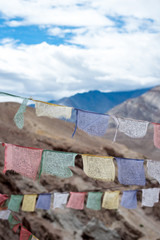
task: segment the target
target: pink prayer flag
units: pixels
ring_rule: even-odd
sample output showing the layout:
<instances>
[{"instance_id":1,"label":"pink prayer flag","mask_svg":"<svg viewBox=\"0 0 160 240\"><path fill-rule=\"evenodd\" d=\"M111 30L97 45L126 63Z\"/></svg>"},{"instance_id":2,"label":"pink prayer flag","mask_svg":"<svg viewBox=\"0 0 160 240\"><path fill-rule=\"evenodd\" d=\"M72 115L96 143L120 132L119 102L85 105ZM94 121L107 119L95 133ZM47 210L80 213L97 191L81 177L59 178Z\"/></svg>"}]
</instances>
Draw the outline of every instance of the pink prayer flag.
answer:
<instances>
[{"instance_id":1,"label":"pink prayer flag","mask_svg":"<svg viewBox=\"0 0 160 240\"><path fill-rule=\"evenodd\" d=\"M28 240L29 238L32 234L32 233L27 230L27 229L22 226L21 229L20 236L20 240Z\"/></svg>"},{"instance_id":2,"label":"pink prayer flag","mask_svg":"<svg viewBox=\"0 0 160 240\"><path fill-rule=\"evenodd\" d=\"M8 170L13 170L18 173L24 176L32 179L35 180L37 175L38 170L41 160L42 153L43 149L34 148L18 146L19 145L5 144L7 143L4 144L5 148L5 164L3 172L5 173Z\"/></svg>"},{"instance_id":3,"label":"pink prayer flag","mask_svg":"<svg viewBox=\"0 0 160 240\"><path fill-rule=\"evenodd\" d=\"M160 124L154 123L153 122L154 126L154 143L155 147L160 148Z\"/></svg>"},{"instance_id":4,"label":"pink prayer flag","mask_svg":"<svg viewBox=\"0 0 160 240\"><path fill-rule=\"evenodd\" d=\"M66 207L69 208L78 209L82 210L84 207L84 202L86 193L85 192L81 192L77 193L78 192L74 193L76 192L70 192L70 197Z\"/></svg>"},{"instance_id":5,"label":"pink prayer flag","mask_svg":"<svg viewBox=\"0 0 160 240\"><path fill-rule=\"evenodd\" d=\"M4 202L8 199L8 196L3 194L0 194L0 206L2 206Z\"/></svg>"}]
</instances>

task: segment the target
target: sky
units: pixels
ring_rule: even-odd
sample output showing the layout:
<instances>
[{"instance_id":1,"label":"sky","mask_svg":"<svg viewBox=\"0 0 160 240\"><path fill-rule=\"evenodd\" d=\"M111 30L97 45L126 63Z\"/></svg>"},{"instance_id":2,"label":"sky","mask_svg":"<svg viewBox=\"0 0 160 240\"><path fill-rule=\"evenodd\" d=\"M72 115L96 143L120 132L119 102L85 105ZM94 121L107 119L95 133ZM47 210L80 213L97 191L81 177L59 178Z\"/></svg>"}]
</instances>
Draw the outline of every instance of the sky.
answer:
<instances>
[{"instance_id":1,"label":"sky","mask_svg":"<svg viewBox=\"0 0 160 240\"><path fill-rule=\"evenodd\" d=\"M111 91L132 90L130 89L144 88L160 84L160 1L158 0L18 0L6 1L0 0L0 91L28 97L46 100L52 99L56 100L65 97L90 90Z\"/></svg>"}]
</instances>

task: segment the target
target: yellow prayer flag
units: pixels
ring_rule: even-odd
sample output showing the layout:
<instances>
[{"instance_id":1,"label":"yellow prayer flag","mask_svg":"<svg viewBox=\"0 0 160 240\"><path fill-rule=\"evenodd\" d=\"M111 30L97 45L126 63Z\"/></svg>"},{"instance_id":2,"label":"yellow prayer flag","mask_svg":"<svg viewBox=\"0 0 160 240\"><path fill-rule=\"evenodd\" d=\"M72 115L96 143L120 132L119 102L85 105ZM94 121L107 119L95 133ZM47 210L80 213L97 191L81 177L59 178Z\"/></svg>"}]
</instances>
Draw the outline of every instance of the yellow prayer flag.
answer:
<instances>
[{"instance_id":1,"label":"yellow prayer flag","mask_svg":"<svg viewBox=\"0 0 160 240\"><path fill-rule=\"evenodd\" d=\"M91 178L98 180L105 181L114 181L115 177L115 166L113 161L113 157L104 157L102 156L100 157L92 155L83 154L82 156L83 160L83 169L86 175Z\"/></svg>"},{"instance_id":2,"label":"yellow prayer flag","mask_svg":"<svg viewBox=\"0 0 160 240\"><path fill-rule=\"evenodd\" d=\"M108 209L118 209L119 205L119 197L120 191L106 192L108 191L106 191L103 198L102 207Z\"/></svg>"},{"instance_id":3,"label":"yellow prayer flag","mask_svg":"<svg viewBox=\"0 0 160 240\"><path fill-rule=\"evenodd\" d=\"M35 210L35 206L36 202L37 194L34 194L30 195L24 195L24 197L22 207L22 211L33 212Z\"/></svg>"}]
</instances>

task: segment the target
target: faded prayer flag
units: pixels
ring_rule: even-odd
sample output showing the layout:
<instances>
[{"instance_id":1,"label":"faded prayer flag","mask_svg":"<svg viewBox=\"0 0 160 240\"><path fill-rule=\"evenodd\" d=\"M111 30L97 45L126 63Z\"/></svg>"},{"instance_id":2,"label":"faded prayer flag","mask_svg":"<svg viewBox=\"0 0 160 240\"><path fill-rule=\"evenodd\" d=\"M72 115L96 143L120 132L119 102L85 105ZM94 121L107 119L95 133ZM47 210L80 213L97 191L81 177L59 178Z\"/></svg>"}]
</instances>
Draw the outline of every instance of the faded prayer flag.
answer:
<instances>
[{"instance_id":1,"label":"faded prayer flag","mask_svg":"<svg viewBox=\"0 0 160 240\"><path fill-rule=\"evenodd\" d=\"M54 196L53 209L60 208L64 209L66 205L68 199L69 193L54 193Z\"/></svg>"},{"instance_id":2,"label":"faded prayer flag","mask_svg":"<svg viewBox=\"0 0 160 240\"><path fill-rule=\"evenodd\" d=\"M126 191L123 191L123 193L121 201L121 206L122 206L128 209L136 209L137 207L137 190L130 190Z\"/></svg>"},{"instance_id":3,"label":"faded prayer flag","mask_svg":"<svg viewBox=\"0 0 160 240\"><path fill-rule=\"evenodd\" d=\"M41 169L41 173L44 174L49 174L57 176L63 178L67 178L73 176L73 175L72 171L67 167L71 166L75 167L75 156L78 154L66 152L61 152L48 150L44 150L42 156L42 161L41 165L42 165Z\"/></svg>"},{"instance_id":4,"label":"faded prayer flag","mask_svg":"<svg viewBox=\"0 0 160 240\"><path fill-rule=\"evenodd\" d=\"M82 210L84 207L84 202L86 193L84 192L70 192L70 196L69 200L67 204L67 208L70 208Z\"/></svg>"},{"instance_id":5,"label":"faded prayer flag","mask_svg":"<svg viewBox=\"0 0 160 240\"><path fill-rule=\"evenodd\" d=\"M15 216L11 216L13 215L11 213L8 218L8 220L11 230L12 228L15 233L18 229L21 223L19 219Z\"/></svg>"},{"instance_id":6,"label":"faded prayer flag","mask_svg":"<svg viewBox=\"0 0 160 240\"><path fill-rule=\"evenodd\" d=\"M43 193L45 194L40 194L37 201L36 206L36 208L41 209L49 210L50 209L51 201L51 194L47 193Z\"/></svg>"},{"instance_id":7,"label":"faded prayer flag","mask_svg":"<svg viewBox=\"0 0 160 240\"><path fill-rule=\"evenodd\" d=\"M64 106L48 103L35 101L36 115L39 116L37 117L44 116L52 118L64 118L69 119L71 118L72 110L74 108L70 107Z\"/></svg>"},{"instance_id":8,"label":"faded prayer flag","mask_svg":"<svg viewBox=\"0 0 160 240\"><path fill-rule=\"evenodd\" d=\"M144 186L145 184L145 175L144 164L144 160L129 159L117 158L116 159L118 167L118 179L121 184L128 185L140 185Z\"/></svg>"},{"instance_id":9,"label":"faded prayer flag","mask_svg":"<svg viewBox=\"0 0 160 240\"><path fill-rule=\"evenodd\" d=\"M76 109L77 113L76 114L76 125L75 130L73 134L74 137L74 135L77 127L82 130L86 132L91 135L98 136L103 136L106 132L108 126L109 116L110 115L104 114L100 114L87 111Z\"/></svg>"},{"instance_id":10,"label":"faded prayer flag","mask_svg":"<svg viewBox=\"0 0 160 240\"><path fill-rule=\"evenodd\" d=\"M160 124L156 123L152 123L154 124L154 146L158 148L160 148Z\"/></svg>"},{"instance_id":11,"label":"faded prayer flag","mask_svg":"<svg viewBox=\"0 0 160 240\"><path fill-rule=\"evenodd\" d=\"M27 230L27 229L22 226L21 228L20 235L20 240L29 240L29 239L32 234L32 233Z\"/></svg>"},{"instance_id":12,"label":"faded prayer flag","mask_svg":"<svg viewBox=\"0 0 160 240\"><path fill-rule=\"evenodd\" d=\"M35 208L36 201L37 195L38 194L31 194L29 195L24 195L24 197L22 205L22 211L30 212L34 212Z\"/></svg>"},{"instance_id":13,"label":"faded prayer flag","mask_svg":"<svg viewBox=\"0 0 160 240\"><path fill-rule=\"evenodd\" d=\"M103 193L101 192L89 192L88 194L87 203L86 207L90 209L97 210L101 210L101 200Z\"/></svg>"},{"instance_id":14,"label":"faded prayer flag","mask_svg":"<svg viewBox=\"0 0 160 240\"><path fill-rule=\"evenodd\" d=\"M119 118L118 116L118 118L114 116L115 121L116 120L118 127L119 131L122 132L128 136L132 138L142 138L146 135L148 127L149 122L145 121L142 121L133 119Z\"/></svg>"},{"instance_id":15,"label":"faded prayer flag","mask_svg":"<svg viewBox=\"0 0 160 240\"><path fill-rule=\"evenodd\" d=\"M82 156L83 160L83 169L86 175L91 178L102 181L114 181L115 177L115 166L113 161L113 157L100 157L92 155L83 154Z\"/></svg>"},{"instance_id":16,"label":"faded prayer flag","mask_svg":"<svg viewBox=\"0 0 160 240\"><path fill-rule=\"evenodd\" d=\"M153 178L156 179L160 184L160 163L159 161L147 160L147 165L148 175Z\"/></svg>"},{"instance_id":17,"label":"faded prayer flag","mask_svg":"<svg viewBox=\"0 0 160 240\"><path fill-rule=\"evenodd\" d=\"M9 201L8 205L8 209L14 211L15 212L19 212L20 207L23 197L23 195L11 195L10 201Z\"/></svg>"},{"instance_id":18,"label":"faded prayer flag","mask_svg":"<svg viewBox=\"0 0 160 240\"><path fill-rule=\"evenodd\" d=\"M24 176L32 179L35 180L41 160L41 157L43 149L32 148L28 147L23 147L15 145L5 143L5 164L3 172L5 173L8 170L12 170Z\"/></svg>"},{"instance_id":19,"label":"faded prayer flag","mask_svg":"<svg viewBox=\"0 0 160 240\"><path fill-rule=\"evenodd\" d=\"M24 125L24 113L26 110L27 105L28 101L28 100L29 99L25 98L22 103L14 117L14 121L16 125L19 129L22 129Z\"/></svg>"},{"instance_id":20,"label":"faded prayer flag","mask_svg":"<svg viewBox=\"0 0 160 240\"><path fill-rule=\"evenodd\" d=\"M119 205L119 196L120 192L119 191L107 192L107 190L104 194L102 205L103 208L108 209L118 209Z\"/></svg>"},{"instance_id":21,"label":"faded prayer flag","mask_svg":"<svg viewBox=\"0 0 160 240\"><path fill-rule=\"evenodd\" d=\"M10 210L3 210L1 211L0 212L0 219L7 220L8 220L9 216L10 216L11 212Z\"/></svg>"},{"instance_id":22,"label":"faded prayer flag","mask_svg":"<svg viewBox=\"0 0 160 240\"><path fill-rule=\"evenodd\" d=\"M154 207L153 206L155 205L153 204L159 202L159 197L160 189L158 188L153 188L149 189L142 189L142 206Z\"/></svg>"},{"instance_id":23,"label":"faded prayer flag","mask_svg":"<svg viewBox=\"0 0 160 240\"><path fill-rule=\"evenodd\" d=\"M8 198L8 196L4 194L0 194L0 205L1 207Z\"/></svg>"}]
</instances>

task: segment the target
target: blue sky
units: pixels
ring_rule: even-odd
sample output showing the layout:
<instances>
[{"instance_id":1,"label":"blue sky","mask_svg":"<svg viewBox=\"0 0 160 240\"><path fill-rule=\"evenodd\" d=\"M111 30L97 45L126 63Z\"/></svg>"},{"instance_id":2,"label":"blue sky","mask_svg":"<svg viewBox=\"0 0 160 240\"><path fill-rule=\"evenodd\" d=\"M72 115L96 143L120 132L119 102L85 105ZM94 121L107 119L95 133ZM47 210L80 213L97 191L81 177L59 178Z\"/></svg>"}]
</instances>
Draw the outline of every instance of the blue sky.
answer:
<instances>
[{"instance_id":1,"label":"blue sky","mask_svg":"<svg viewBox=\"0 0 160 240\"><path fill-rule=\"evenodd\" d=\"M160 84L160 50L159 46L160 28L160 19L159 14L160 4L159 0L85 0L26 0L14 0L10 1L0 1L0 91L3 91L19 95L30 96L45 100L52 99L57 99L78 93L96 89L103 91L112 91L127 90L152 86Z\"/></svg>"}]
</instances>

